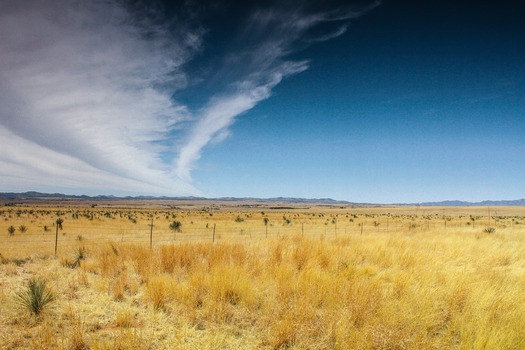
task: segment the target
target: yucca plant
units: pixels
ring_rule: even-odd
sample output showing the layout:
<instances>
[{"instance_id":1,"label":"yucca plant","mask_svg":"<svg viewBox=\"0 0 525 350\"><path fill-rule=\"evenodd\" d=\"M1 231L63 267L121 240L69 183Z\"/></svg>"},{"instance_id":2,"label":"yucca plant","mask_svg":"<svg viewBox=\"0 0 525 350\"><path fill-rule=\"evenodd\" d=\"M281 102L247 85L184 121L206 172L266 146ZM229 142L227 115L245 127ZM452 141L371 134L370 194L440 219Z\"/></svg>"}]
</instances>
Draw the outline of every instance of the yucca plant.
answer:
<instances>
[{"instance_id":1,"label":"yucca plant","mask_svg":"<svg viewBox=\"0 0 525 350\"><path fill-rule=\"evenodd\" d=\"M22 307L26 309L33 315L38 316L49 303L53 302L56 298L52 291L48 288L46 281L42 279L31 278L28 283L25 289L20 291L15 294L16 302Z\"/></svg>"},{"instance_id":2,"label":"yucca plant","mask_svg":"<svg viewBox=\"0 0 525 350\"><path fill-rule=\"evenodd\" d=\"M62 260L62 265L73 269L80 267L81 261L85 259L86 250L85 247L79 247L77 250L73 259L66 258Z\"/></svg>"},{"instance_id":3,"label":"yucca plant","mask_svg":"<svg viewBox=\"0 0 525 350\"><path fill-rule=\"evenodd\" d=\"M174 222L170 223L169 227L172 231L177 232L181 232L182 223L179 221L172 221Z\"/></svg>"},{"instance_id":4,"label":"yucca plant","mask_svg":"<svg viewBox=\"0 0 525 350\"><path fill-rule=\"evenodd\" d=\"M483 231L483 232L488 233L494 233L496 232L496 228L494 227L486 227Z\"/></svg>"}]
</instances>

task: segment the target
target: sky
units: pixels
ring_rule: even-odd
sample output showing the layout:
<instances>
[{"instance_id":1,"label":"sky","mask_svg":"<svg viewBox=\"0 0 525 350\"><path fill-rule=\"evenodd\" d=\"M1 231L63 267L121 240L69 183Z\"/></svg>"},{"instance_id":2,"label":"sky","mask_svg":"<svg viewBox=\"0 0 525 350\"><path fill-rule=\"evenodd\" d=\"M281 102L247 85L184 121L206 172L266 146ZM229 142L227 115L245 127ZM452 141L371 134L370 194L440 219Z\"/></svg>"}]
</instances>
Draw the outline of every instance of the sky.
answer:
<instances>
[{"instance_id":1,"label":"sky","mask_svg":"<svg viewBox=\"0 0 525 350\"><path fill-rule=\"evenodd\" d=\"M413 203L448 200L482 201L525 198L525 3L518 1L358 0L211 1L128 0L0 0L0 192L36 191L68 194L233 197L280 197L329 198L365 203Z\"/></svg>"}]
</instances>

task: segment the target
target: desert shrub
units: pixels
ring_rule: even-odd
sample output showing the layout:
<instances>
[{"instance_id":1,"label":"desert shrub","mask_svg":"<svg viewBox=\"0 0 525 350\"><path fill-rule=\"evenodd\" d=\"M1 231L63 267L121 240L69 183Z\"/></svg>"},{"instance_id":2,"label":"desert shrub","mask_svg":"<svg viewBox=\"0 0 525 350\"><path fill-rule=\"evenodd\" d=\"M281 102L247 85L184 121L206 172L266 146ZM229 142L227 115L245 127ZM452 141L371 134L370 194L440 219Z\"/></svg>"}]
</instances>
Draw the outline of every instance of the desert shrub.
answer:
<instances>
[{"instance_id":1,"label":"desert shrub","mask_svg":"<svg viewBox=\"0 0 525 350\"><path fill-rule=\"evenodd\" d=\"M23 233L27 231L27 227L24 225L20 225L18 229L21 233Z\"/></svg>"},{"instance_id":2,"label":"desert shrub","mask_svg":"<svg viewBox=\"0 0 525 350\"><path fill-rule=\"evenodd\" d=\"M496 228L492 227L486 227L483 231L483 232L488 233L494 233L496 232Z\"/></svg>"},{"instance_id":3,"label":"desert shrub","mask_svg":"<svg viewBox=\"0 0 525 350\"><path fill-rule=\"evenodd\" d=\"M15 231L16 231L15 227L11 225L12 226L9 226L7 230L8 230L9 235L14 235Z\"/></svg>"},{"instance_id":4,"label":"desert shrub","mask_svg":"<svg viewBox=\"0 0 525 350\"><path fill-rule=\"evenodd\" d=\"M47 305L55 300L56 298L52 291L48 287L46 281L42 279L31 278L28 282L26 288L20 291L15 294L15 299L18 304L22 307L29 311L31 314L36 316L40 314Z\"/></svg>"},{"instance_id":5,"label":"desert shrub","mask_svg":"<svg viewBox=\"0 0 525 350\"><path fill-rule=\"evenodd\" d=\"M172 221L174 222L170 223L169 227L172 231L177 232L181 232L182 223L179 221Z\"/></svg>"}]
</instances>

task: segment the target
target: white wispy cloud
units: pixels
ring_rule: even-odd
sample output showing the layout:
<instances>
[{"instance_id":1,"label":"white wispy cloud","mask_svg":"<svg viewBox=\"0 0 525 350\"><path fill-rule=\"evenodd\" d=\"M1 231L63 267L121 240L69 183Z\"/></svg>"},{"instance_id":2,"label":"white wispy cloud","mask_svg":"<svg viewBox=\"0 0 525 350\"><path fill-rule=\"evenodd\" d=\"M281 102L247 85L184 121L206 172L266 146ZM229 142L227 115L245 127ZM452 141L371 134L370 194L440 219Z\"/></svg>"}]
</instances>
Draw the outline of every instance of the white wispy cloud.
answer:
<instances>
[{"instance_id":1,"label":"white wispy cloud","mask_svg":"<svg viewBox=\"0 0 525 350\"><path fill-rule=\"evenodd\" d=\"M271 90L285 78L308 69L308 60L296 61L288 60L287 56L311 43L329 40L342 35L347 29L347 20L358 17L378 5L379 1L360 7L348 6L344 8L315 9L309 1L287 3L286 1L277 7L256 9L243 25L244 30L234 39L236 49L228 53L218 74L226 86L227 91L214 96L206 106L196 114L196 121L175 163L177 177L191 182L191 173L195 166L195 162L200 158L203 148L216 138L228 135L228 130L237 116L251 109L259 102L271 96ZM316 35L309 33L319 25L330 22L339 23L338 27L330 32L322 31Z\"/></svg>"},{"instance_id":2,"label":"white wispy cloud","mask_svg":"<svg viewBox=\"0 0 525 350\"><path fill-rule=\"evenodd\" d=\"M191 194L199 193L191 185L169 175L169 170L159 157L163 149L158 145L179 122L188 118L185 107L174 103L170 97L174 90L184 88L187 79L180 68L199 46L198 33L184 33L187 40L174 41L167 28L143 20L135 22L131 13L115 2L58 0L48 1L29 0L22 2L3 2L0 6L0 115L2 130L2 150L0 157L2 168L1 183L4 188L20 187L59 182L66 187L80 186L97 188L106 193L116 188L136 192Z\"/></svg>"},{"instance_id":3,"label":"white wispy cloud","mask_svg":"<svg viewBox=\"0 0 525 350\"><path fill-rule=\"evenodd\" d=\"M305 63L301 62L297 64L285 64L280 71L276 72L270 76L268 81L261 85L253 86L251 81L240 82L235 91L227 95L215 96L206 108L202 110L196 123L193 127L186 142L182 148L176 163L176 175L180 178L187 181L191 181L191 172L196 161L200 158L202 149L208 144L218 138L221 140L228 134L227 129L234 121L234 118L251 109L259 102L269 97L272 88L280 82L284 76L299 72L306 69Z\"/></svg>"},{"instance_id":4,"label":"white wispy cloud","mask_svg":"<svg viewBox=\"0 0 525 350\"><path fill-rule=\"evenodd\" d=\"M2 147L0 154L0 190L37 190L50 188L97 193L141 193L183 195L197 195L201 193L192 184L192 173L205 147L212 142L219 142L225 138L236 118L271 96L272 89L284 79L308 68L308 60L289 60L288 56L314 42L329 40L345 33L348 19L360 16L372 7L317 9L313 7L314 1L282 3L277 7L253 9L224 51L219 53L217 70L204 77L191 77L184 67L205 46L206 32L211 30L178 18L176 23L163 22L154 11L138 15L133 6L122 1L42 0L26 0L22 2L4 1L0 3L0 140ZM172 99L173 93L188 88L188 81L217 82L202 107L195 110ZM335 23L333 30L316 31L317 26L324 23ZM198 10L189 17L194 20Z\"/></svg>"}]
</instances>

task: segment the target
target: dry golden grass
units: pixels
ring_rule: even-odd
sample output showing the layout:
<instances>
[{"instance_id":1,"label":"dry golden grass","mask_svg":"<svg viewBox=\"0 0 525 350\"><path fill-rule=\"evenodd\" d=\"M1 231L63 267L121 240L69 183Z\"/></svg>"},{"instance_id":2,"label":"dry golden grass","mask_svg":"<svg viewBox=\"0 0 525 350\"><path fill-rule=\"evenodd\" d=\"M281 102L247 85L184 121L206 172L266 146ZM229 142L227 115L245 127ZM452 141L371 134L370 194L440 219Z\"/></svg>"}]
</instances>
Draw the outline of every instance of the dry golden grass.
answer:
<instances>
[{"instance_id":1,"label":"dry golden grass","mask_svg":"<svg viewBox=\"0 0 525 350\"><path fill-rule=\"evenodd\" d=\"M217 211L212 213L204 211L134 210L135 224L120 215L128 210L113 210L112 219L99 209L84 209L99 217L70 219L62 207L66 237L81 234L83 240L64 241L57 258L53 258L53 241L15 248L17 240L46 237L34 231L57 217L55 212L41 214L47 208L23 209L19 216L5 208L0 243L10 242L0 249L0 301L2 308L0 315L0 348L6 349L525 349L525 329L523 325L525 285L525 221L518 208L508 215L500 208L496 214L482 216L487 209L450 208L424 212L417 208L395 208L379 209L299 211ZM17 306L13 296L32 277L46 279L58 299L36 318ZM153 215L157 240L150 250L148 221ZM168 226L175 218L184 224L174 241ZM8 236L7 227L22 225L29 227L28 232ZM213 224L223 236L211 243ZM269 218L269 238L265 238L264 216ZM78 257L80 247L84 247L84 255L78 264L72 264ZM484 233L483 228L496 227L496 233ZM139 227L136 233L127 229L132 228Z\"/></svg>"}]
</instances>

